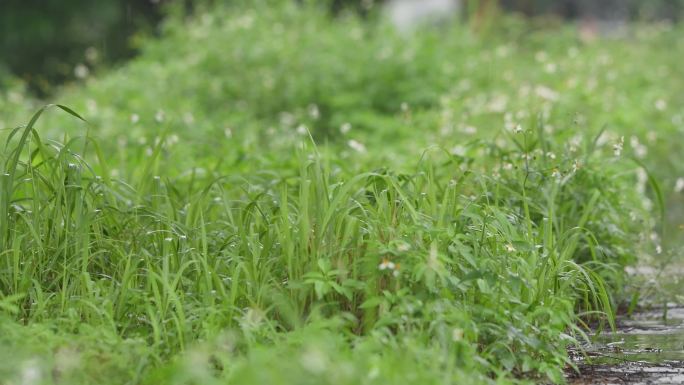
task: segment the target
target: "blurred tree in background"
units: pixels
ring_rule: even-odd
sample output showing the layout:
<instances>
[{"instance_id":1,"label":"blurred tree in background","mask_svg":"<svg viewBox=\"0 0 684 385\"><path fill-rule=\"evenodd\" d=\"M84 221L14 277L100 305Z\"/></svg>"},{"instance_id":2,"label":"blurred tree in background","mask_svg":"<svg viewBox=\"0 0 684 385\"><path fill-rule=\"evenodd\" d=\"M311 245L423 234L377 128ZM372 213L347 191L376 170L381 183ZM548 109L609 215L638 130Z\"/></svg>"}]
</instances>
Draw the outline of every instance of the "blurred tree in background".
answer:
<instances>
[{"instance_id":1,"label":"blurred tree in background","mask_svg":"<svg viewBox=\"0 0 684 385\"><path fill-rule=\"evenodd\" d=\"M170 9L181 12L190 12L194 6L207 2L234 2L238 0L0 0L0 89L4 88L2 80L17 77L23 80L31 91L40 96L47 96L55 86L77 78L85 78L95 68L104 64L113 64L131 57L135 54L137 37L156 33L158 24ZM669 20L675 22L679 20L684 11L684 0L490 0L452 0L467 11L463 15L480 15L479 8L495 4L499 9L532 17L549 16L575 20L602 19L635 20ZM349 10L366 14L379 9L388 1L413 1L418 3L422 0L327 0L334 14Z\"/></svg>"},{"instance_id":2,"label":"blurred tree in background","mask_svg":"<svg viewBox=\"0 0 684 385\"><path fill-rule=\"evenodd\" d=\"M135 52L134 37L139 34L152 33L162 14L159 0L1 0L0 4L0 77L9 72L23 79L30 89L41 95L49 94L52 86L74 78L87 76L91 69L101 63L112 63L131 57Z\"/></svg>"}]
</instances>

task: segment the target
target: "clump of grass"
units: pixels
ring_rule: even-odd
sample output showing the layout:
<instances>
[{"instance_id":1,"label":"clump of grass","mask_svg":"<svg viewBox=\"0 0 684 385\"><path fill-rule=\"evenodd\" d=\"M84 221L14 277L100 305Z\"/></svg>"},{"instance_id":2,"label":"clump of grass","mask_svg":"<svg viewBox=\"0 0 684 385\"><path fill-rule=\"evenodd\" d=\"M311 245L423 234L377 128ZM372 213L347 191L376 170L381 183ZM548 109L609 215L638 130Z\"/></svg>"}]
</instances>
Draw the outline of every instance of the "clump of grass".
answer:
<instances>
[{"instance_id":1,"label":"clump of grass","mask_svg":"<svg viewBox=\"0 0 684 385\"><path fill-rule=\"evenodd\" d=\"M584 335L577 323L586 317L613 324L614 294L621 284L624 269L638 249L640 231L649 230L638 194L628 192L633 179L620 159L607 162L592 140L567 149L542 130L521 130L503 143L482 141L468 142L460 156L442 149L428 149L411 172L399 173L387 168L350 173L338 166L340 159L306 139L297 145L282 169L252 174L176 173L161 160L167 144L161 139L147 156L147 161L128 181L112 178L106 156L89 135L59 142L42 140L35 126L42 110L27 125L11 132L3 156L0 286L2 309L18 322L30 325L55 325L59 333L81 333L85 324L126 341L147 341L146 364L137 369L136 378L166 378L182 383L189 381L276 381L295 383L309 372L325 365L335 357L351 368L349 377L315 377L323 383L352 383L363 373L374 373L380 383L391 382L390 366L407 363L392 351L408 351L417 363L415 381L457 383L466 376L487 383L489 378L540 377L559 383L563 366L570 365L563 348ZM300 353L305 356L289 376L277 377L278 366L261 370L270 359L296 360ZM232 334L229 352L212 354L212 343L221 344L229 330ZM193 371L197 359L206 370Z\"/></svg>"}]
</instances>

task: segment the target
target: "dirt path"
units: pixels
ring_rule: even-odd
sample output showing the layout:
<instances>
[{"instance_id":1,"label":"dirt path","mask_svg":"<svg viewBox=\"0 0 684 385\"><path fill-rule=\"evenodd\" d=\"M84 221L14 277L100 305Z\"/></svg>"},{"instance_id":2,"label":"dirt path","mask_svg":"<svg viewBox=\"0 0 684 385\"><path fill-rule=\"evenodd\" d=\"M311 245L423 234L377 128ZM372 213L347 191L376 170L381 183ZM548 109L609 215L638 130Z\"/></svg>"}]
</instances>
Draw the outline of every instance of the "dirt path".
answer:
<instances>
[{"instance_id":1,"label":"dirt path","mask_svg":"<svg viewBox=\"0 0 684 385\"><path fill-rule=\"evenodd\" d=\"M660 310L637 313L628 318L624 317L618 320L618 330L614 333L608 333L598 336L593 343L584 347L589 356L589 360L581 359L577 362L581 372L568 371L567 376L569 384L577 385L612 384L621 385L684 384L684 308L671 308L666 311Z\"/></svg>"}]
</instances>

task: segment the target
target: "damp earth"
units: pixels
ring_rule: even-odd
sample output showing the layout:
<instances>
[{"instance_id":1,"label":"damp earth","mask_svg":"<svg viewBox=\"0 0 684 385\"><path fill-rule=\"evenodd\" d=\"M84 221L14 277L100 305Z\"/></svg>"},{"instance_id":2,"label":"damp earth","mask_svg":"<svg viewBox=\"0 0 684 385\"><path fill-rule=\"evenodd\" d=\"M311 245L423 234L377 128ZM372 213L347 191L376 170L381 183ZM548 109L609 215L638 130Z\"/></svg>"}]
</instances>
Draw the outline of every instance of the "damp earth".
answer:
<instances>
[{"instance_id":1,"label":"damp earth","mask_svg":"<svg viewBox=\"0 0 684 385\"><path fill-rule=\"evenodd\" d=\"M605 332L594 336L592 342L583 347L585 354L570 352L575 358L580 373L570 369L566 374L570 385L617 384L649 385L654 384L684 384L684 307L674 307L636 313L629 317L622 317L618 319L616 332Z\"/></svg>"}]
</instances>

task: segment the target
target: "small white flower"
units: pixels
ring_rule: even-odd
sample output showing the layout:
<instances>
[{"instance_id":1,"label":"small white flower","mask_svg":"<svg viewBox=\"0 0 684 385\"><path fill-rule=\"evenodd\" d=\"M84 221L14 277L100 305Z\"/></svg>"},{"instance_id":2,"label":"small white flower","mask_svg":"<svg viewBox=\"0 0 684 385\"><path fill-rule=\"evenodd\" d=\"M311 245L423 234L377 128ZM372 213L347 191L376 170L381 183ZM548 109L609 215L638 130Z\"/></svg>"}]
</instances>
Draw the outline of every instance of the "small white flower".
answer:
<instances>
[{"instance_id":1,"label":"small white flower","mask_svg":"<svg viewBox=\"0 0 684 385\"><path fill-rule=\"evenodd\" d=\"M535 87L535 91L536 95L545 100L551 101L555 101L559 98L559 94L555 91L548 87L539 85Z\"/></svg>"},{"instance_id":2,"label":"small white flower","mask_svg":"<svg viewBox=\"0 0 684 385\"><path fill-rule=\"evenodd\" d=\"M523 129L521 125L519 124L517 124L514 129L514 132L517 133L522 133L523 131Z\"/></svg>"},{"instance_id":3,"label":"small white flower","mask_svg":"<svg viewBox=\"0 0 684 385\"><path fill-rule=\"evenodd\" d=\"M340 126L340 132L344 135L345 135L351 130L352 126L350 123L346 122Z\"/></svg>"},{"instance_id":4,"label":"small white flower","mask_svg":"<svg viewBox=\"0 0 684 385\"><path fill-rule=\"evenodd\" d=\"M139 122L140 118L138 114L135 113L131 115L130 119L131 123L133 123L134 124Z\"/></svg>"},{"instance_id":5,"label":"small white flower","mask_svg":"<svg viewBox=\"0 0 684 385\"><path fill-rule=\"evenodd\" d=\"M83 64L79 64L75 66L74 71L74 75L79 79L84 79L89 76L89 71L88 67Z\"/></svg>"},{"instance_id":6,"label":"small white flower","mask_svg":"<svg viewBox=\"0 0 684 385\"><path fill-rule=\"evenodd\" d=\"M622 136L619 141L619 142L613 145L613 148L614 154L616 157L620 156L623 149L624 143L624 136Z\"/></svg>"},{"instance_id":7,"label":"small white flower","mask_svg":"<svg viewBox=\"0 0 684 385\"><path fill-rule=\"evenodd\" d=\"M684 191L684 178L682 177L678 177L675 183L674 191L678 193Z\"/></svg>"},{"instance_id":8,"label":"small white flower","mask_svg":"<svg viewBox=\"0 0 684 385\"><path fill-rule=\"evenodd\" d=\"M574 160L572 168L573 172L577 172L581 167L582 166L579 160Z\"/></svg>"},{"instance_id":9,"label":"small white flower","mask_svg":"<svg viewBox=\"0 0 684 385\"><path fill-rule=\"evenodd\" d=\"M400 106L402 112L407 113L409 109L409 107L408 103L404 102L402 102Z\"/></svg>"},{"instance_id":10,"label":"small white flower","mask_svg":"<svg viewBox=\"0 0 684 385\"><path fill-rule=\"evenodd\" d=\"M452 341L455 342L461 341L463 338L464 332L462 329L458 328L454 328L453 330L452 328Z\"/></svg>"},{"instance_id":11,"label":"small white flower","mask_svg":"<svg viewBox=\"0 0 684 385\"><path fill-rule=\"evenodd\" d=\"M544 51L538 51L535 55L535 60L539 62L545 62L548 58L548 56L546 52Z\"/></svg>"},{"instance_id":12,"label":"small white flower","mask_svg":"<svg viewBox=\"0 0 684 385\"><path fill-rule=\"evenodd\" d=\"M513 245L509 243L505 245L505 248L507 252L515 252L516 250Z\"/></svg>"},{"instance_id":13,"label":"small white flower","mask_svg":"<svg viewBox=\"0 0 684 385\"><path fill-rule=\"evenodd\" d=\"M562 176L560 170L558 168L554 168L551 175L552 175L552 177L560 179Z\"/></svg>"},{"instance_id":14,"label":"small white flower","mask_svg":"<svg viewBox=\"0 0 684 385\"><path fill-rule=\"evenodd\" d=\"M319 119L320 115L320 112L318 106L315 104L310 104L308 107L308 113L311 118L315 120Z\"/></svg>"},{"instance_id":15,"label":"small white flower","mask_svg":"<svg viewBox=\"0 0 684 385\"><path fill-rule=\"evenodd\" d=\"M398 244L397 249L400 252L405 252L411 249L409 244L405 242L402 242Z\"/></svg>"},{"instance_id":16,"label":"small white flower","mask_svg":"<svg viewBox=\"0 0 684 385\"><path fill-rule=\"evenodd\" d=\"M194 115L190 112L186 112L183 116L183 120L185 124L190 125L194 123L195 121Z\"/></svg>"},{"instance_id":17,"label":"small white flower","mask_svg":"<svg viewBox=\"0 0 684 385\"><path fill-rule=\"evenodd\" d=\"M660 111L664 111L667 107L667 103L666 101L662 99L658 99L655 103L655 108Z\"/></svg>"},{"instance_id":18,"label":"small white flower","mask_svg":"<svg viewBox=\"0 0 684 385\"><path fill-rule=\"evenodd\" d=\"M93 63L97 61L99 57L99 54L96 48L91 46L92 47L88 47L85 51L85 57L88 62Z\"/></svg>"},{"instance_id":19,"label":"small white flower","mask_svg":"<svg viewBox=\"0 0 684 385\"><path fill-rule=\"evenodd\" d=\"M655 252L656 250L656 254L660 254L662 253L662 249L661 245L657 244L659 245L656 245Z\"/></svg>"},{"instance_id":20,"label":"small white flower","mask_svg":"<svg viewBox=\"0 0 684 385\"><path fill-rule=\"evenodd\" d=\"M357 141L353 139L352 139L348 141L348 146L354 150L360 153L362 153L366 152L366 148L362 143Z\"/></svg>"},{"instance_id":21,"label":"small white flower","mask_svg":"<svg viewBox=\"0 0 684 385\"><path fill-rule=\"evenodd\" d=\"M296 128L296 132L300 135L305 135L308 133L308 129L305 125L301 124Z\"/></svg>"},{"instance_id":22,"label":"small white flower","mask_svg":"<svg viewBox=\"0 0 684 385\"><path fill-rule=\"evenodd\" d=\"M638 158L642 158L645 157L648 151L647 147L640 143L639 139L635 136L630 137L630 144L633 149L635 154Z\"/></svg>"},{"instance_id":23,"label":"small white flower","mask_svg":"<svg viewBox=\"0 0 684 385\"><path fill-rule=\"evenodd\" d=\"M379 270L394 270L395 266L395 264L389 260L385 258L378 266Z\"/></svg>"},{"instance_id":24,"label":"small white flower","mask_svg":"<svg viewBox=\"0 0 684 385\"><path fill-rule=\"evenodd\" d=\"M179 142L180 140L179 136L177 134L174 134L170 135L167 141L167 142L169 145L173 145Z\"/></svg>"},{"instance_id":25,"label":"small white flower","mask_svg":"<svg viewBox=\"0 0 684 385\"><path fill-rule=\"evenodd\" d=\"M165 119L165 115L164 111L160 109L155 114L155 120L159 123L163 122Z\"/></svg>"},{"instance_id":26,"label":"small white flower","mask_svg":"<svg viewBox=\"0 0 684 385\"><path fill-rule=\"evenodd\" d=\"M458 146L454 146L451 150L451 154L459 156L465 156L466 152L466 148L465 147L461 145L456 145Z\"/></svg>"},{"instance_id":27,"label":"small white flower","mask_svg":"<svg viewBox=\"0 0 684 385\"><path fill-rule=\"evenodd\" d=\"M31 385L32 384L37 384L42 382L42 373L37 361L33 359L23 363L21 373L21 384Z\"/></svg>"},{"instance_id":28,"label":"small white flower","mask_svg":"<svg viewBox=\"0 0 684 385\"><path fill-rule=\"evenodd\" d=\"M550 74L551 74L555 73L557 69L557 65L554 63L547 63L545 66L545 71Z\"/></svg>"},{"instance_id":29,"label":"small white flower","mask_svg":"<svg viewBox=\"0 0 684 385\"><path fill-rule=\"evenodd\" d=\"M477 133L477 128L473 126L467 126L463 127L462 131L464 134L473 135Z\"/></svg>"}]
</instances>

